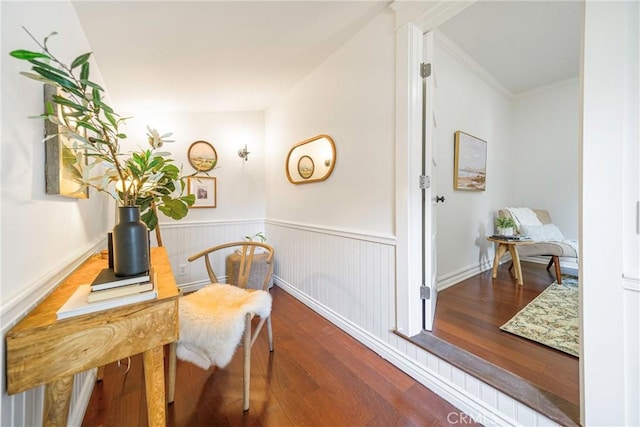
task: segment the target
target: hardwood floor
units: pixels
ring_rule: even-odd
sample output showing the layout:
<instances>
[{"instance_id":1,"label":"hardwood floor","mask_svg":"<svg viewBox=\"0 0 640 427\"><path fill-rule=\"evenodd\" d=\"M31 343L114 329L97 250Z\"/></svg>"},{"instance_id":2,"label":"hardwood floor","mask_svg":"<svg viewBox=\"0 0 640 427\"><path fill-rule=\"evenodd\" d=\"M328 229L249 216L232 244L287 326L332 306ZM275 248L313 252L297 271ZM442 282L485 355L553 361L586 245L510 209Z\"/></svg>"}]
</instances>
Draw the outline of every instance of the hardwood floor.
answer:
<instances>
[{"instance_id":1,"label":"hardwood floor","mask_svg":"<svg viewBox=\"0 0 640 427\"><path fill-rule=\"evenodd\" d=\"M543 264L523 263L524 286L518 286L508 270L508 263L500 267L497 279L492 279L490 270L480 274L439 292L434 325L431 335L449 343L512 373L539 388L555 409L561 408L572 421L579 422L579 359L568 354L500 330L500 326L510 319L555 280L554 275L546 270ZM426 340L417 337L425 348L429 349ZM523 388L522 384L507 385L519 389ZM563 273L576 274L578 272L563 269Z\"/></svg>"},{"instance_id":2,"label":"hardwood floor","mask_svg":"<svg viewBox=\"0 0 640 427\"><path fill-rule=\"evenodd\" d=\"M465 420L464 425L472 424L470 418L463 418L457 409L374 353L280 289L274 286L272 293L274 298L272 319L273 323L275 352L269 354L266 333L261 334L253 349L250 411L242 412L242 356L237 353L230 365L223 369L202 370L189 363L178 361L175 402L168 409L168 426L237 426L241 425L264 426L442 426ZM125 375L126 361L119 367L115 363L106 367L103 381L96 384L82 426L147 426L141 356L132 358L130 371Z\"/></svg>"}]
</instances>

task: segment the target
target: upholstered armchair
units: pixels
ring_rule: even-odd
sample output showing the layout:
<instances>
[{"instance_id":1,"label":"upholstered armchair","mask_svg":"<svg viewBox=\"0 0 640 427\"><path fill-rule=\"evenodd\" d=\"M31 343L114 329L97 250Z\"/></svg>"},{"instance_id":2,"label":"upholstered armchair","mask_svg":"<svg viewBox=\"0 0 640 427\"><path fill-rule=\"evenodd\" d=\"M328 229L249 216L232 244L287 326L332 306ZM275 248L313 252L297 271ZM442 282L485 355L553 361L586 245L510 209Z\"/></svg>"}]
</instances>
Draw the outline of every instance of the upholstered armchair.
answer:
<instances>
[{"instance_id":1,"label":"upholstered armchair","mask_svg":"<svg viewBox=\"0 0 640 427\"><path fill-rule=\"evenodd\" d=\"M548 271L554 264L557 283L562 284L562 277L559 257L577 258L577 242L566 240L558 228L553 224L549 212L545 210L535 209L531 209L540 224L535 224L536 221L531 218L527 215L527 211L522 208L504 208L499 211L499 216L511 218L516 222L516 229L519 234L526 235L536 242L533 244L523 245L518 247L518 255L521 257L550 256L550 260L547 266ZM523 212L522 218L518 218L518 212Z\"/></svg>"}]
</instances>

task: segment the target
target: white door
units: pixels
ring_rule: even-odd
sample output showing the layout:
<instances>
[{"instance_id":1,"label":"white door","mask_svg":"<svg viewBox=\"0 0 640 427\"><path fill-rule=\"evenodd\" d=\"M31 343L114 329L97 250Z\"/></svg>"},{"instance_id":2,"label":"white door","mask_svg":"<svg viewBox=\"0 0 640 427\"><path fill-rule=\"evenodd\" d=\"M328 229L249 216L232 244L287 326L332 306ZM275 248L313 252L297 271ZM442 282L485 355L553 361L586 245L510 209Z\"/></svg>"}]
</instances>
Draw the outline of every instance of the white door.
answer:
<instances>
[{"instance_id":1,"label":"white door","mask_svg":"<svg viewBox=\"0 0 640 427\"><path fill-rule=\"evenodd\" d=\"M423 210L422 214L423 230L423 271L422 275L423 287L421 293L421 297L423 301L423 330L432 331L437 299L436 274L436 256L437 252L436 239L436 211L435 206L438 200L444 201L436 198L434 174L433 137L433 129L436 123L433 108L435 92L434 37L432 31L424 34L423 43L423 70L422 74L423 80L423 138L422 161L422 175L426 177L423 189Z\"/></svg>"}]
</instances>

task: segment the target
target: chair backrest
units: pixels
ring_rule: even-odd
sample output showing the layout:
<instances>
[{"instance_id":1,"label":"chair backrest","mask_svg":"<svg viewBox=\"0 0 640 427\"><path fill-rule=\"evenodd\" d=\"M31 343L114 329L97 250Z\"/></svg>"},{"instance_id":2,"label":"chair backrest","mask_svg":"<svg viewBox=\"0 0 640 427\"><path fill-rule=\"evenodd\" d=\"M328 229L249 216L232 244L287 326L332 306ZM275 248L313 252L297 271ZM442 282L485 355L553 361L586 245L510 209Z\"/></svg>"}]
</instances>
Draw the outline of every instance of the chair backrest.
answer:
<instances>
[{"instance_id":1,"label":"chair backrest","mask_svg":"<svg viewBox=\"0 0 640 427\"><path fill-rule=\"evenodd\" d=\"M273 247L264 243L249 241L241 241L227 243L211 247L189 257L187 260L191 262L204 256L207 272L212 283L220 283L214 271L210 257L215 252L231 248L240 249L233 252L226 251L228 255L233 255L239 257L239 266L237 276L232 278L235 280L229 280L231 272L227 271L227 282L235 285L241 288L246 288L249 280L252 267L255 261L259 258L265 262L267 266L265 277L262 286L262 290L268 290L269 283L273 272L273 261L274 251ZM255 253L257 248L262 248L266 257Z\"/></svg>"}]
</instances>

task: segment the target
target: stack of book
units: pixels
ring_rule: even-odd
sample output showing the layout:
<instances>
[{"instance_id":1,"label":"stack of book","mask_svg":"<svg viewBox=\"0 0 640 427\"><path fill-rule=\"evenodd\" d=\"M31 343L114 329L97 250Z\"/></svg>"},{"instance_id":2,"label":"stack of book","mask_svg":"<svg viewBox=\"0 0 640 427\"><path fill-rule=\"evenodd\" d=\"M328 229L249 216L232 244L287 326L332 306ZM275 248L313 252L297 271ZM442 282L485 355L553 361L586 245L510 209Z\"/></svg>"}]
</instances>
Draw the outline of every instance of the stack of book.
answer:
<instances>
[{"instance_id":1,"label":"stack of book","mask_svg":"<svg viewBox=\"0 0 640 427\"><path fill-rule=\"evenodd\" d=\"M531 238L527 236L523 235L513 235L509 236L501 235L492 235L491 238L496 239L508 241L522 241L531 240Z\"/></svg>"},{"instance_id":2,"label":"stack of book","mask_svg":"<svg viewBox=\"0 0 640 427\"><path fill-rule=\"evenodd\" d=\"M112 269L103 269L91 284L80 285L73 295L56 313L58 319L63 319L145 301L157 298L157 291L149 273L144 273L136 276L116 277Z\"/></svg>"}]
</instances>

